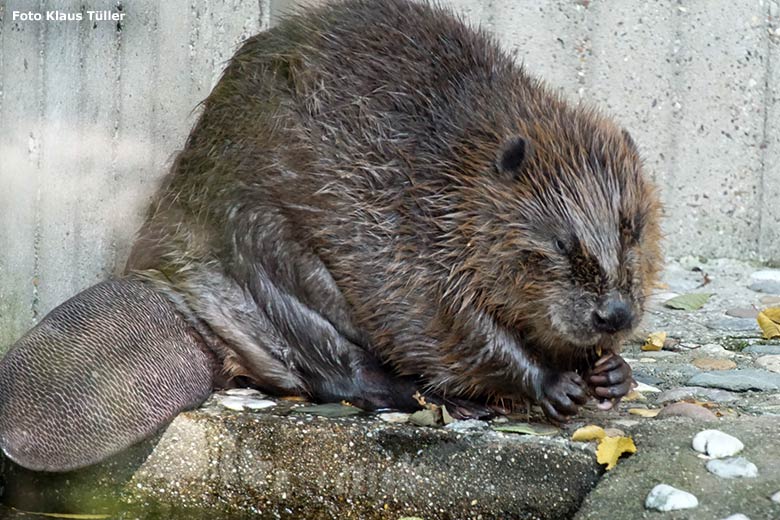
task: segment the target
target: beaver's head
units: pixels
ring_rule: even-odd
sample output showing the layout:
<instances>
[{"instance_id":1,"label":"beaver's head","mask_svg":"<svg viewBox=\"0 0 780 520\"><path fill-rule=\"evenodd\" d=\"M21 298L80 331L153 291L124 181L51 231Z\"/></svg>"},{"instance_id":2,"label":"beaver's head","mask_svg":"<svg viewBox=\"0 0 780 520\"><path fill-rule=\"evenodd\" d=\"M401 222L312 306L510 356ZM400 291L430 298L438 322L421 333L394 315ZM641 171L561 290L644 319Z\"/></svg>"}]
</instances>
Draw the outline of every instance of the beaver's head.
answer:
<instances>
[{"instance_id":1,"label":"beaver's head","mask_svg":"<svg viewBox=\"0 0 780 520\"><path fill-rule=\"evenodd\" d=\"M628 332L637 325L643 313L645 301L661 264L658 199L654 188L642 173L642 164L635 145L627 133L593 112L574 111L566 118L558 118L542 124L529 124L515 137L507 136L498 151L494 173L501 177L500 182L486 184L480 199L488 204L482 210L483 227L490 235L480 254L482 299L489 311L503 326L520 331L538 345L564 353L599 348L614 349Z\"/></svg>"}]
</instances>

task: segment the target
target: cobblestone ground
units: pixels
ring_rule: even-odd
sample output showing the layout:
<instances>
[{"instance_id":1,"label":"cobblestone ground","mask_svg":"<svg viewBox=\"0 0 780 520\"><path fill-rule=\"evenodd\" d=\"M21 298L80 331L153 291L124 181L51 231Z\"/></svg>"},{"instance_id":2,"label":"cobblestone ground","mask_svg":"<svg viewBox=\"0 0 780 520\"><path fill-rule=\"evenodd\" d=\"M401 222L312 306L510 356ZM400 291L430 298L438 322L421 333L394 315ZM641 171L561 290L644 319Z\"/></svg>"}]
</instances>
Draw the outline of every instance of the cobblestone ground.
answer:
<instances>
[{"instance_id":1,"label":"cobblestone ground","mask_svg":"<svg viewBox=\"0 0 780 520\"><path fill-rule=\"evenodd\" d=\"M577 519L645 518L780 519L780 340L764 340L756 318L761 310L780 306L780 272L736 261L685 258L668 264L662 283L650 303L648 315L638 335L623 351L640 384L639 391L608 415L586 411L583 418L567 426L568 432L588 422L621 429L636 440L638 453L608 472L588 498ZM698 452L691 447L694 435L710 428L735 436L745 447L727 457L715 458ZM702 292L711 295L700 309L690 311L670 309L664 304L675 296ZM677 494L646 504L646 498L658 483L674 486L673 493L690 492L695 498ZM660 332L668 334L662 351L642 351L647 335ZM691 506L695 507L660 513L653 509Z\"/></svg>"},{"instance_id":2,"label":"cobblestone ground","mask_svg":"<svg viewBox=\"0 0 780 520\"><path fill-rule=\"evenodd\" d=\"M408 414L362 415L330 418L297 409L306 403L272 400L253 391L237 390L215 395L203 408L183 414L161 435L116 459L79 473L58 476L33 474L4 461L4 502L16 505L17 511L0 509L0 518L39 518L18 510L60 513L103 513L122 503L121 518L506 518L566 518L610 520L641 518L700 519L780 519L780 340L764 340L756 319L761 310L780 306L780 270L769 270L742 262L686 258L668 264L662 283L650 301L647 319L623 352L641 386L615 409L604 413L591 402L574 421L558 429L539 423L539 413L531 414L531 424L517 428L528 435L496 431L529 419L520 414L487 422L471 421L428 427L411 425ZM608 471L596 462L596 442L571 442L572 432L591 423L605 428L608 435L632 437L637 451ZM666 305L671 298L694 293L710 295L697 310L674 310ZM648 334L666 332L663 348L654 352L641 349Z\"/></svg>"}]
</instances>

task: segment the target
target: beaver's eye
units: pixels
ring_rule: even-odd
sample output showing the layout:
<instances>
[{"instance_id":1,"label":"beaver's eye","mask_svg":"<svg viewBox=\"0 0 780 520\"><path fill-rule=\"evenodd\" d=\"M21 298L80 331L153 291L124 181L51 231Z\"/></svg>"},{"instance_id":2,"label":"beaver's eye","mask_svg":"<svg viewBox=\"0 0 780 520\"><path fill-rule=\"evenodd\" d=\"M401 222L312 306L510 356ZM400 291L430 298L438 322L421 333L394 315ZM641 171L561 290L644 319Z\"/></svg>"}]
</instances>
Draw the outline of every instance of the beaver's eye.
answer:
<instances>
[{"instance_id":1,"label":"beaver's eye","mask_svg":"<svg viewBox=\"0 0 780 520\"><path fill-rule=\"evenodd\" d=\"M564 241L559 238L554 239L554 243L556 251L562 254L567 254L568 250L566 245Z\"/></svg>"}]
</instances>

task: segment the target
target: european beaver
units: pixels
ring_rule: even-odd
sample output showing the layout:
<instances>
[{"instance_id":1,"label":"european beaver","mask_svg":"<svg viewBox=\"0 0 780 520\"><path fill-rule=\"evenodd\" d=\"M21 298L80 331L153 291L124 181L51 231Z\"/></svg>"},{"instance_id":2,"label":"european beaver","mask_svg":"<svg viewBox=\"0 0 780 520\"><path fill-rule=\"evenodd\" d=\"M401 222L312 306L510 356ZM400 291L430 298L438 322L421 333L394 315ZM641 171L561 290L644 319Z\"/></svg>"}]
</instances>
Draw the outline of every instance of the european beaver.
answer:
<instances>
[{"instance_id":1,"label":"european beaver","mask_svg":"<svg viewBox=\"0 0 780 520\"><path fill-rule=\"evenodd\" d=\"M324 401L344 399L367 408L411 408L415 390L479 413L480 406L528 398L537 401L552 420L566 420L592 395L606 401L626 395L632 382L630 369L617 353L622 337L636 325L660 263L657 195L643 173L636 147L626 132L592 109L570 106L529 75L483 31L472 29L440 7L406 0L347 0L283 20L278 27L249 39L231 60L152 207L127 264L127 277L95 286L60 306L14 346L0 366L0 439L7 456L32 469L63 470L91 464L154 432L182 409L199 405L214 387L246 381L270 393L303 395Z\"/></svg>"}]
</instances>

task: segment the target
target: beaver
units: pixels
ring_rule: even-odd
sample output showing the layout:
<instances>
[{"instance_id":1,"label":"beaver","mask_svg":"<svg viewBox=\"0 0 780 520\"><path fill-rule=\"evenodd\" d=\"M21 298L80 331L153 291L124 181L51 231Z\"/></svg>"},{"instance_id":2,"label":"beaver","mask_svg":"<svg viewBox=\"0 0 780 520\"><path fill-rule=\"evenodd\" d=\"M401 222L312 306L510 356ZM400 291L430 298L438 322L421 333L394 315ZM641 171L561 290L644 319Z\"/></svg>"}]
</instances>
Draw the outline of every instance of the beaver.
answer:
<instances>
[{"instance_id":1,"label":"beaver","mask_svg":"<svg viewBox=\"0 0 780 520\"><path fill-rule=\"evenodd\" d=\"M536 401L552 421L566 421L592 396L606 408L628 392L633 382L629 366L618 354L621 342L637 325L661 262L658 197L629 133L593 108L571 105L531 76L483 30L470 27L441 6L406 0L344 0L283 19L277 27L248 39L230 61L151 207L129 257L125 276L91 288L58 307L10 350L0 366L0 443L8 457L32 469L59 471L92 464L155 432L181 410L199 405L214 388L246 383L275 395L301 395L317 401L346 400L367 409L413 409L415 392L449 404L463 417L524 400Z\"/></svg>"}]
</instances>

